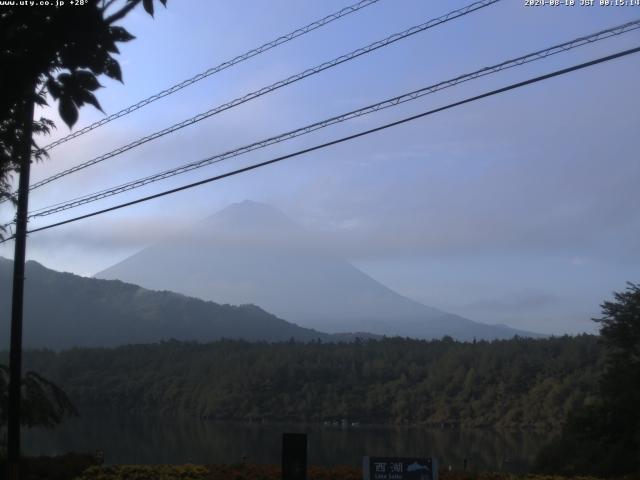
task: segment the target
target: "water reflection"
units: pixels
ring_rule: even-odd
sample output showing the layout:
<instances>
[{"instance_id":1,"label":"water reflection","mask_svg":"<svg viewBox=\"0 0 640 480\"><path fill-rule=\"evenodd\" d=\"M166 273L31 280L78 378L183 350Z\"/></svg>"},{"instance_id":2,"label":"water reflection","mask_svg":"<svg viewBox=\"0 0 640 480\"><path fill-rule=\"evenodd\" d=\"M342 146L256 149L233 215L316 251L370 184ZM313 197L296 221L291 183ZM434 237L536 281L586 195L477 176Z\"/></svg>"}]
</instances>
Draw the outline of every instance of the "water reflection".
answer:
<instances>
[{"instance_id":1,"label":"water reflection","mask_svg":"<svg viewBox=\"0 0 640 480\"><path fill-rule=\"evenodd\" d=\"M359 465L363 456L433 456L439 459L441 468L462 468L465 457L471 469L527 473L535 455L548 436L538 432L512 432L485 430L457 430L411 427L380 427L362 426L343 428L337 426L239 423L231 422L216 422L180 417L123 416L86 414L81 418L70 420L54 430L31 429L23 433L24 450L31 455L53 455L69 451L88 452L103 450L106 463L136 464L183 463L235 463L246 457L249 462L276 464L280 462L281 434L285 432L308 432L309 463L320 465Z\"/></svg>"}]
</instances>

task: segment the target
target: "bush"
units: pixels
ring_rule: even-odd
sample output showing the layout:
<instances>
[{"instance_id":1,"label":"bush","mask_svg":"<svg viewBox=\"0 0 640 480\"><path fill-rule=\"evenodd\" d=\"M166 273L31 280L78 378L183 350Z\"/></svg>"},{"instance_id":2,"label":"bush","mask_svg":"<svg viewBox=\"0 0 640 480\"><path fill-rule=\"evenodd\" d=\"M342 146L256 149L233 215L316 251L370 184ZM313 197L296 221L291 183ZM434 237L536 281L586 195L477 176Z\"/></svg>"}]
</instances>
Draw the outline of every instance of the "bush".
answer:
<instances>
[{"instance_id":1,"label":"bush","mask_svg":"<svg viewBox=\"0 0 640 480\"><path fill-rule=\"evenodd\" d=\"M72 480L90 467L97 465L98 462L94 455L86 454L70 453L53 457L28 457L23 459L21 463L21 469L23 480ZM0 472L5 472L7 468L6 457L0 458Z\"/></svg>"}]
</instances>

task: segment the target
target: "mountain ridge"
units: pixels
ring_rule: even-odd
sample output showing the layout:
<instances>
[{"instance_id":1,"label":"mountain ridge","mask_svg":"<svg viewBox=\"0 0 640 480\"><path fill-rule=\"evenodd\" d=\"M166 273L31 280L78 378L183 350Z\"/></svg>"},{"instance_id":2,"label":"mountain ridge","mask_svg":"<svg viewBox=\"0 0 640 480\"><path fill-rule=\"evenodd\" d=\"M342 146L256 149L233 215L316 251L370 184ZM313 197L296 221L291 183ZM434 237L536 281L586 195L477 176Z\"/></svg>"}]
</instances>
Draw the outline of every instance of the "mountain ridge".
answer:
<instances>
[{"instance_id":1,"label":"mountain ridge","mask_svg":"<svg viewBox=\"0 0 640 480\"><path fill-rule=\"evenodd\" d=\"M207 342L224 338L233 338L254 341L284 341L292 338L299 341L347 341L366 334L347 334L335 338L327 333L304 328L281 319L257 306L250 304L236 306L206 301L174 292L149 290L136 285L118 280L95 279L49 269L35 261L27 261L26 266L24 321L24 343L26 348L110 347L128 344L151 343L170 339ZM3 319L0 325L0 338L8 338L11 300L11 290L7 288L0 290L0 311ZM9 286L13 261L0 256L0 281Z\"/></svg>"},{"instance_id":2,"label":"mountain ridge","mask_svg":"<svg viewBox=\"0 0 640 480\"><path fill-rule=\"evenodd\" d=\"M335 333L342 331L367 331L377 335L400 336L419 338L440 338L446 334L460 340L510 338L515 335L536 337L540 335L503 326L483 324L428 306L399 294L360 270L346 260L333 255L310 234L279 210L266 204L245 200L229 206L169 239L163 240L96 274L96 278L121 279L153 289L165 289L212 301L235 304L254 303L282 318L305 327ZM162 273L172 271L171 277Z\"/></svg>"}]
</instances>

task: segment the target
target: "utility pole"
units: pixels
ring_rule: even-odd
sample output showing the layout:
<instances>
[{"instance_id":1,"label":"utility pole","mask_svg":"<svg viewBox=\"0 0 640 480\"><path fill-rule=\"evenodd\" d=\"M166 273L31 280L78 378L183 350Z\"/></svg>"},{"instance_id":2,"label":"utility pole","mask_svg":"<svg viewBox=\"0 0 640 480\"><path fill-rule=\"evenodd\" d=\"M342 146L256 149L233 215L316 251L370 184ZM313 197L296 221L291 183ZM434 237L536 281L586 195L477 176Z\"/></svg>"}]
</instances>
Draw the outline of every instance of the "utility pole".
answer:
<instances>
[{"instance_id":1,"label":"utility pole","mask_svg":"<svg viewBox=\"0 0 640 480\"><path fill-rule=\"evenodd\" d=\"M7 456L9 471L9 480L20 480L20 436L21 402L22 352L22 331L26 244L29 184L31 157L32 129L34 109L35 84L33 84L25 96L22 111L22 142L19 163L19 177L18 200L16 215L16 225L12 301L10 352L10 375L9 386Z\"/></svg>"}]
</instances>

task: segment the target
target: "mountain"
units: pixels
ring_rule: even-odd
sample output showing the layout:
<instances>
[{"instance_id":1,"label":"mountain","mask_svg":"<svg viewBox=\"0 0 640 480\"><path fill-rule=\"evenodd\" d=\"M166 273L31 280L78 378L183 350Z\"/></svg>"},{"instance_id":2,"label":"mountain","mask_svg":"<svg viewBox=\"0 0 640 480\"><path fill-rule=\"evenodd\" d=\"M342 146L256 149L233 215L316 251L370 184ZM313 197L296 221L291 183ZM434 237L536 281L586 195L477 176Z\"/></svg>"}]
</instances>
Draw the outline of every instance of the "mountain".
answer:
<instances>
[{"instance_id":1,"label":"mountain","mask_svg":"<svg viewBox=\"0 0 640 480\"><path fill-rule=\"evenodd\" d=\"M280 317L303 326L330 332L365 331L381 335L396 335L420 338L439 338L447 334L460 340L505 338L536 335L504 326L483 324L430 307L400 295L367 275L345 260L331 254L310 234L278 210L270 206L250 201L244 201L230 206L177 235L162 241L97 274L96 278L125 280L152 289L166 289L208 300L233 304L254 303Z\"/></svg>"},{"instance_id":2,"label":"mountain","mask_svg":"<svg viewBox=\"0 0 640 480\"><path fill-rule=\"evenodd\" d=\"M167 291L152 291L122 281L94 279L50 270L32 260L26 266L24 321L24 343L27 348L45 348L62 349L77 346L107 347L133 343L147 343L170 339L206 342L222 338L239 338L248 340L283 341L292 338L303 341L318 339L332 341L331 335L304 328L282 320L254 305L231 306L218 304ZM13 262L0 256L0 282L4 287L0 291L0 338L8 345L11 296L11 277Z\"/></svg>"}]
</instances>

